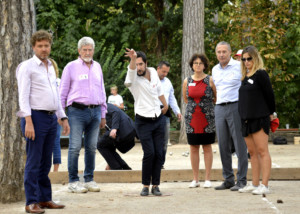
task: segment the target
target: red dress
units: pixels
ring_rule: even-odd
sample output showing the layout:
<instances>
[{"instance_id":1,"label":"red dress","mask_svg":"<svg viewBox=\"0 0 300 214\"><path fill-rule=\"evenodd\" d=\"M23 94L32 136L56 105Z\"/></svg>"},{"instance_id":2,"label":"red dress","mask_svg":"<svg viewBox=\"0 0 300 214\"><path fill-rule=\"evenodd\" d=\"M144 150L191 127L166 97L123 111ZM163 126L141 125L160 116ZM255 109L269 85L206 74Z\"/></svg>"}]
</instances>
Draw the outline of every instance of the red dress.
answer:
<instances>
[{"instance_id":1,"label":"red dress","mask_svg":"<svg viewBox=\"0 0 300 214\"><path fill-rule=\"evenodd\" d=\"M215 125L214 114L213 93L212 89L209 84L209 76L206 76L203 80L196 81L189 77L187 83L187 92L188 102L186 110L185 119L187 136L189 144L194 145L212 144L215 140Z\"/></svg>"}]
</instances>

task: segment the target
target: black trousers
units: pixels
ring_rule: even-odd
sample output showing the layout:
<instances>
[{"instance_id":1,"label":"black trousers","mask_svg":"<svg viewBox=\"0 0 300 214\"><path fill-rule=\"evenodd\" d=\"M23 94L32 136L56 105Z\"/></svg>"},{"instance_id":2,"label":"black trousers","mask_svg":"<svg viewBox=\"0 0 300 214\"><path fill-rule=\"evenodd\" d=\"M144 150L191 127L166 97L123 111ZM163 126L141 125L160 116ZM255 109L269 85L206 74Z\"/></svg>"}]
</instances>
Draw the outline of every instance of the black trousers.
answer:
<instances>
[{"instance_id":1,"label":"black trousers","mask_svg":"<svg viewBox=\"0 0 300 214\"><path fill-rule=\"evenodd\" d=\"M127 164L121 157L116 150L116 148L114 145L114 140L110 138L108 137L110 136L104 136L100 138L97 144L97 148L98 150L112 170L118 170L123 169L124 166L128 166ZM134 138L131 140L134 141Z\"/></svg>"},{"instance_id":2,"label":"black trousers","mask_svg":"<svg viewBox=\"0 0 300 214\"><path fill-rule=\"evenodd\" d=\"M143 152L144 152L142 168L142 184L146 185L150 185L151 182L153 186L154 185L159 185L160 181L161 169L163 161L163 156L164 152L163 149L164 145L165 129L165 119L162 115L156 120L152 121L150 120L146 120L136 117L135 124L136 122L136 129L137 133L142 145Z\"/></svg>"}]
</instances>

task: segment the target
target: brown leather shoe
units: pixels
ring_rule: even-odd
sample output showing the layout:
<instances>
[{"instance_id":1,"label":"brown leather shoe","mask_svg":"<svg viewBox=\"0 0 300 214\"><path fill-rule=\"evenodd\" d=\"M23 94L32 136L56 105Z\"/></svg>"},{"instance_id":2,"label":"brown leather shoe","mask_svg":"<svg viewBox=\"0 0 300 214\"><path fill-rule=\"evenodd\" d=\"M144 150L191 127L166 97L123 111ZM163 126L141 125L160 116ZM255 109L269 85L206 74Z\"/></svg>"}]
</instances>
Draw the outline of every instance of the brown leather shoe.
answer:
<instances>
[{"instance_id":1,"label":"brown leather shoe","mask_svg":"<svg viewBox=\"0 0 300 214\"><path fill-rule=\"evenodd\" d=\"M39 205L36 203L32 204L31 204L25 207L25 211L28 213L43 213L46 211L42 209L41 209Z\"/></svg>"},{"instance_id":2,"label":"brown leather shoe","mask_svg":"<svg viewBox=\"0 0 300 214\"><path fill-rule=\"evenodd\" d=\"M66 206L64 205L56 204L56 203L52 201L47 201L49 202L39 202L39 206L42 208L55 209L62 209Z\"/></svg>"}]
</instances>

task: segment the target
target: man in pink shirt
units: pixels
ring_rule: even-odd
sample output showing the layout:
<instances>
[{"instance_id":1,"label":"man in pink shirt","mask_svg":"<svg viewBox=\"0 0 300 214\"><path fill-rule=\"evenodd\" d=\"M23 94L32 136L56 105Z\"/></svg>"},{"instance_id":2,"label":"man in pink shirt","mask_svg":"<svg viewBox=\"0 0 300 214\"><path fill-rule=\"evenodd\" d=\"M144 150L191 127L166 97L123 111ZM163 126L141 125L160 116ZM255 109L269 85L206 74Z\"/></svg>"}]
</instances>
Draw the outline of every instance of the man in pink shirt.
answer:
<instances>
[{"instance_id":1,"label":"man in pink shirt","mask_svg":"<svg viewBox=\"0 0 300 214\"><path fill-rule=\"evenodd\" d=\"M94 180L95 158L97 142L99 131L99 127L104 127L106 122L105 118L107 109L106 100L106 95L104 85L102 69L99 63L93 60L93 57L95 44L93 39L89 37L84 37L78 41L78 48L79 58L67 64L63 71L60 87L61 104L63 108L67 107L68 109L67 113L69 118L70 129L71 127L69 142L68 161L69 183L68 188L69 192L84 193L88 191L99 192L100 189ZM81 147L83 133L84 135L85 158L84 183L80 183L78 175L78 159Z\"/></svg>"}]
</instances>

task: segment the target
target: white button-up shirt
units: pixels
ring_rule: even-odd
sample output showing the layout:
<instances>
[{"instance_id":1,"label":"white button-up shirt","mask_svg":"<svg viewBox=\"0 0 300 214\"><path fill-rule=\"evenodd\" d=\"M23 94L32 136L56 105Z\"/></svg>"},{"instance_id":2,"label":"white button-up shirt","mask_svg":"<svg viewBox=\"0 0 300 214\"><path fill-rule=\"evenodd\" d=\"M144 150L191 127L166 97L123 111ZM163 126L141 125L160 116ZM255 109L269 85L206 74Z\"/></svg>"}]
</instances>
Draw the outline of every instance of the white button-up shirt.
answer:
<instances>
[{"instance_id":1,"label":"white button-up shirt","mask_svg":"<svg viewBox=\"0 0 300 214\"><path fill-rule=\"evenodd\" d=\"M40 110L55 111L58 118L66 117L61 105L59 97L58 89L56 80L56 76L54 68L50 60L48 60L48 71L43 62L39 58L34 55L33 57L21 63L18 67L16 71L16 75L18 84L19 100L20 111L16 113L20 117L25 117L31 115L31 109Z\"/></svg>"},{"instance_id":2,"label":"white button-up shirt","mask_svg":"<svg viewBox=\"0 0 300 214\"><path fill-rule=\"evenodd\" d=\"M150 67L147 68L150 73L150 81L142 76L137 76L137 69L131 70L128 65L128 69L125 81L125 86L128 87L134 98L134 106L135 114L138 114L144 117L158 117L161 113L160 102L158 97L164 94L163 89L162 91L161 83L156 70Z\"/></svg>"},{"instance_id":3,"label":"white button-up shirt","mask_svg":"<svg viewBox=\"0 0 300 214\"><path fill-rule=\"evenodd\" d=\"M219 104L227 102L233 102L238 101L238 93L241 83L241 78L242 76L241 71L240 62L231 58L228 64L227 64L224 69L220 64L215 65L212 70L212 76L217 92L217 100L216 104Z\"/></svg>"},{"instance_id":4,"label":"white button-up shirt","mask_svg":"<svg viewBox=\"0 0 300 214\"><path fill-rule=\"evenodd\" d=\"M166 77L165 77L161 80L161 84L164 92L164 96L168 105L170 105L173 111L176 116L180 113L180 110L178 106L177 101L174 95L174 89L172 84L170 80ZM162 105L161 101L160 104Z\"/></svg>"}]
</instances>

